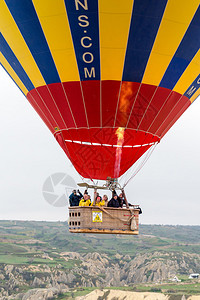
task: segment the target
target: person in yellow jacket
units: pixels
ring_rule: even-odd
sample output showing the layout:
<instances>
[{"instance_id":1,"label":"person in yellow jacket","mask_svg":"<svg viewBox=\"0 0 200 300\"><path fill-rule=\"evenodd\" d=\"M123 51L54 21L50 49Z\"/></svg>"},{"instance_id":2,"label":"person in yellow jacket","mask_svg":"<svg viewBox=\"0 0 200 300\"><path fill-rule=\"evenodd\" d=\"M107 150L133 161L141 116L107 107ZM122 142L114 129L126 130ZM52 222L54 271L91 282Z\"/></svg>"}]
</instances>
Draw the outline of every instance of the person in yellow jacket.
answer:
<instances>
[{"instance_id":1,"label":"person in yellow jacket","mask_svg":"<svg viewBox=\"0 0 200 300\"><path fill-rule=\"evenodd\" d=\"M90 196L88 194L84 194L83 198L80 200L79 205L80 206L90 206L91 204Z\"/></svg>"},{"instance_id":2,"label":"person in yellow jacket","mask_svg":"<svg viewBox=\"0 0 200 300\"><path fill-rule=\"evenodd\" d=\"M105 206L105 202L106 201L102 200L101 196L98 196L96 197L95 206L100 206L98 207ZM94 204L94 202L92 202L92 207Z\"/></svg>"},{"instance_id":3,"label":"person in yellow jacket","mask_svg":"<svg viewBox=\"0 0 200 300\"><path fill-rule=\"evenodd\" d=\"M108 204L108 196L107 195L103 195L102 201L103 200L105 203L106 208Z\"/></svg>"}]
</instances>

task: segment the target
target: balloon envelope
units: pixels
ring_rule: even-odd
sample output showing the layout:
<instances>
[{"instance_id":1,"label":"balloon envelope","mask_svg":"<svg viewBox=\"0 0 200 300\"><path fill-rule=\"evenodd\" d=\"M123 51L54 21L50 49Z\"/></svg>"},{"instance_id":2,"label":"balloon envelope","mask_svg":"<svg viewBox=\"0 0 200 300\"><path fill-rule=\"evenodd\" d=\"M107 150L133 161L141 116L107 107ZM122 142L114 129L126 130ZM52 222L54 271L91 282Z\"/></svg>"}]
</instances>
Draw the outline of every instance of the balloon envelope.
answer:
<instances>
[{"instance_id":1,"label":"balloon envelope","mask_svg":"<svg viewBox=\"0 0 200 300\"><path fill-rule=\"evenodd\" d=\"M51 131L77 170L83 177L99 179L105 179L109 176L114 178L115 157L117 145L116 129L120 127L125 128L119 176L131 167L150 147L161 139L199 94L200 74L200 12L199 1L177 0L114 0L19 0L0 0L0 62L16 83Z\"/></svg>"}]
</instances>

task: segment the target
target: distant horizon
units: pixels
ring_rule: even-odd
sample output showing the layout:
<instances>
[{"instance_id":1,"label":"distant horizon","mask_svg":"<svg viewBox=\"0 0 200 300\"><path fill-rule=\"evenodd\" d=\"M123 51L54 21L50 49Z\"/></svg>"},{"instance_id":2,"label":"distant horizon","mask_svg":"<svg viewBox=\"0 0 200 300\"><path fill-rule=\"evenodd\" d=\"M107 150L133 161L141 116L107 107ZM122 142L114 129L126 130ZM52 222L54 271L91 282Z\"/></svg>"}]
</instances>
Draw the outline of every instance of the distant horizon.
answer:
<instances>
[{"instance_id":1,"label":"distant horizon","mask_svg":"<svg viewBox=\"0 0 200 300\"><path fill-rule=\"evenodd\" d=\"M41 220L29 219L31 220L23 219L0 219L0 222L3 221L24 222L39 222L56 223L64 223L69 221L67 220ZM147 223L139 223L140 227L142 225L152 226L150 225L155 226L175 226L173 227L177 226L190 227L200 227L200 224L161 224L151 223L153 224Z\"/></svg>"}]
</instances>

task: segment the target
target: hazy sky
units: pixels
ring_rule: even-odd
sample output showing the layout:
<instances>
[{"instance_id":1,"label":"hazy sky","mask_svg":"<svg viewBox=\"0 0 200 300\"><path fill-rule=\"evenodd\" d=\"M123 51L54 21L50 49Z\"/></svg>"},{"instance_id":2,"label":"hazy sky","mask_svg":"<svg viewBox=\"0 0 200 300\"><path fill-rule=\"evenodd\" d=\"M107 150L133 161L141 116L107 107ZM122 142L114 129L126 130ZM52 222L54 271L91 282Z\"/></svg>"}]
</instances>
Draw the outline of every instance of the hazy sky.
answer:
<instances>
[{"instance_id":1,"label":"hazy sky","mask_svg":"<svg viewBox=\"0 0 200 300\"><path fill-rule=\"evenodd\" d=\"M50 220L54 221L67 219L67 207L57 208L47 203L42 194L42 187L47 177L54 173L61 172L71 175L76 180L81 180L63 151L55 140L53 136L23 95L3 69L0 67L0 120L1 128L0 151L0 185L1 189L0 204L0 219L37 220ZM200 116L200 99L197 99L193 104L166 135L155 150L145 166L129 184L126 190L129 202L142 205L143 213L139 222L149 224L179 224L200 225Z\"/></svg>"}]
</instances>

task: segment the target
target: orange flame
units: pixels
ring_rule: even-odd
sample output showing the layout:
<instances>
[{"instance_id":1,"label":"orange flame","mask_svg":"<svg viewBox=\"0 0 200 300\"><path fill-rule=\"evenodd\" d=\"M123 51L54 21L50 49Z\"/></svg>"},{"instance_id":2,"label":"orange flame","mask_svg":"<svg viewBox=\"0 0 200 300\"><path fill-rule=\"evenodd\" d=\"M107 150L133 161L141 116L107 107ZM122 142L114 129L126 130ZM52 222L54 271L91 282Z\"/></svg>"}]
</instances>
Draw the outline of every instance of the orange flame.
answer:
<instances>
[{"instance_id":1,"label":"orange flame","mask_svg":"<svg viewBox=\"0 0 200 300\"><path fill-rule=\"evenodd\" d=\"M121 114L121 123L125 125L127 121L127 112L129 108L130 104L130 98L131 98L133 93L132 90L132 83L128 82L124 82L121 89L121 93L119 105L119 110Z\"/></svg>"},{"instance_id":2,"label":"orange flame","mask_svg":"<svg viewBox=\"0 0 200 300\"><path fill-rule=\"evenodd\" d=\"M129 108L130 104L130 100L133 95L132 87L132 83L130 82L124 82L121 89L121 93L119 105L119 110L121 114L121 118L120 123L125 126L125 125L127 121L127 112ZM119 177L121 162L122 151L122 147L124 142L124 136L125 128L121 127L120 127L116 130L115 134L117 135L117 145L115 158L115 162L114 177L117 178Z\"/></svg>"},{"instance_id":3,"label":"orange flame","mask_svg":"<svg viewBox=\"0 0 200 300\"><path fill-rule=\"evenodd\" d=\"M114 178L118 178L119 177L121 162L122 148L124 141L124 134L125 128L120 127L116 130L115 134L116 134L118 139L117 140L117 145L115 159Z\"/></svg>"}]
</instances>

